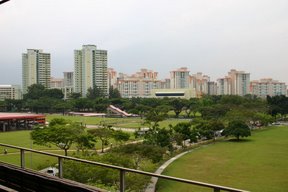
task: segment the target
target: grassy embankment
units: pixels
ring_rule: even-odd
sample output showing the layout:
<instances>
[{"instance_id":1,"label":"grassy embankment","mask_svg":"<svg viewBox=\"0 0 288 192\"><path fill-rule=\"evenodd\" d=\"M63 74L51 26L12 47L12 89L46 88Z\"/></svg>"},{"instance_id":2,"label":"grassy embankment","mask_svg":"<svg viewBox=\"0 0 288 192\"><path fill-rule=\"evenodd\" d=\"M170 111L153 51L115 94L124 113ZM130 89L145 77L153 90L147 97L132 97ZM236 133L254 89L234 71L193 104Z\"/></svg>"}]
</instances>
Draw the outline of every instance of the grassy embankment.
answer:
<instances>
[{"instance_id":1,"label":"grassy embankment","mask_svg":"<svg viewBox=\"0 0 288 192\"><path fill-rule=\"evenodd\" d=\"M237 188L257 192L281 192L287 191L288 187L287 177L288 173L288 138L288 127L282 126L277 127L272 127L262 130L253 131L252 136L240 142L225 141L196 149L172 163L164 172L163 174L183 178L204 182ZM186 184L171 182L161 179L157 186L159 188L158 192L172 192L179 191L183 192L198 191L211 191L211 189L205 189L201 187L190 186Z\"/></svg>"}]
</instances>

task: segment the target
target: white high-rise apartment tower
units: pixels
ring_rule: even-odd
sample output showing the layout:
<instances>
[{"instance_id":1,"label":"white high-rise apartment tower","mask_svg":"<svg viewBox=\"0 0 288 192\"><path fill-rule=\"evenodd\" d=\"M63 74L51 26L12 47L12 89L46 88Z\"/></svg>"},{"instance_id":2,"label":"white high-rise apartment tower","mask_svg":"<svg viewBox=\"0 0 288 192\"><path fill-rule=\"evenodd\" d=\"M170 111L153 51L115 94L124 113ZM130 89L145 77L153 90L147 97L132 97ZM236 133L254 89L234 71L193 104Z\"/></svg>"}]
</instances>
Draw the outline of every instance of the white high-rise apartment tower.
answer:
<instances>
[{"instance_id":1,"label":"white high-rise apartment tower","mask_svg":"<svg viewBox=\"0 0 288 192\"><path fill-rule=\"evenodd\" d=\"M171 81L170 88L173 89L182 89L189 88L189 78L190 78L188 69L186 67L182 67L182 68L174 70L170 72L170 77Z\"/></svg>"},{"instance_id":2,"label":"white high-rise apartment tower","mask_svg":"<svg viewBox=\"0 0 288 192\"><path fill-rule=\"evenodd\" d=\"M23 94L27 93L27 89L30 85L35 84L40 84L48 88L50 87L51 66L50 61L50 53L45 53L40 49L27 49L27 53L23 53L22 56L22 78Z\"/></svg>"},{"instance_id":3,"label":"white high-rise apartment tower","mask_svg":"<svg viewBox=\"0 0 288 192\"><path fill-rule=\"evenodd\" d=\"M108 94L107 81L107 50L98 50L95 45L83 45L81 50L74 50L74 92L81 93L82 97L86 97L88 88L99 87L103 94Z\"/></svg>"},{"instance_id":4,"label":"white high-rise apartment tower","mask_svg":"<svg viewBox=\"0 0 288 192\"><path fill-rule=\"evenodd\" d=\"M220 95L236 95L243 96L247 94L250 94L250 73L247 73L243 71L238 71L234 69L232 69L225 78L221 78L217 80L217 94Z\"/></svg>"}]
</instances>

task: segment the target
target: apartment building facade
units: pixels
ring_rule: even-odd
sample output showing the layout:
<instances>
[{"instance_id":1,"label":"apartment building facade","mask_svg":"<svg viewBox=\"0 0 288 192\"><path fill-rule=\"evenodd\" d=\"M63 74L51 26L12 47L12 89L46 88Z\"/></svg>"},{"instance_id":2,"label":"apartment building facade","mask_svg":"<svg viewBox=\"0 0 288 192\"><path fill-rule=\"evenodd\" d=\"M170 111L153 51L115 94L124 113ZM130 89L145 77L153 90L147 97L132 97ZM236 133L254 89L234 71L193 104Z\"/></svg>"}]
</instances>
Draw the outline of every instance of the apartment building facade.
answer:
<instances>
[{"instance_id":1,"label":"apartment building facade","mask_svg":"<svg viewBox=\"0 0 288 192\"><path fill-rule=\"evenodd\" d=\"M86 97L88 89L97 86L101 90L103 94L108 94L108 86L107 79L108 81L107 70L107 50L100 50L94 45L83 45L81 50L74 50L74 92L81 93L82 97Z\"/></svg>"},{"instance_id":2,"label":"apartment building facade","mask_svg":"<svg viewBox=\"0 0 288 192\"><path fill-rule=\"evenodd\" d=\"M208 82L210 82L210 77L206 75L203 75L203 74L199 72L190 76L189 88L195 90L197 98L198 97L202 97L204 95L208 94L209 91Z\"/></svg>"},{"instance_id":3,"label":"apartment building facade","mask_svg":"<svg viewBox=\"0 0 288 192\"><path fill-rule=\"evenodd\" d=\"M64 79L63 82L63 89L64 99L67 99L74 91L74 72L63 72Z\"/></svg>"},{"instance_id":4,"label":"apartment building facade","mask_svg":"<svg viewBox=\"0 0 288 192\"><path fill-rule=\"evenodd\" d=\"M107 81L108 85L108 88L113 87L113 88L117 88L117 72L112 68L108 68L108 83Z\"/></svg>"},{"instance_id":5,"label":"apartment building facade","mask_svg":"<svg viewBox=\"0 0 288 192\"><path fill-rule=\"evenodd\" d=\"M156 78L158 78L158 73L151 70L143 69L139 70L141 71L134 74L129 76L129 75L124 74L120 73L117 82L117 87L120 93L123 98L142 97L151 97L151 90L153 89L157 89L161 88L162 82Z\"/></svg>"},{"instance_id":6,"label":"apartment building facade","mask_svg":"<svg viewBox=\"0 0 288 192\"><path fill-rule=\"evenodd\" d=\"M50 82L50 88L53 89L62 89L64 86L64 79L62 78L57 78L51 77Z\"/></svg>"},{"instance_id":7,"label":"apartment building facade","mask_svg":"<svg viewBox=\"0 0 288 192\"><path fill-rule=\"evenodd\" d=\"M51 68L51 64L50 53L43 53L43 50L39 49L27 49L27 53L23 53L22 56L22 82L23 94L27 93L27 90L30 85L35 84L40 84L44 86L45 88L49 88L50 86Z\"/></svg>"},{"instance_id":8,"label":"apartment building facade","mask_svg":"<svg viewBox=\"0 0 288 192\"><path fill-rule=\"evenodd\" d=\"M15 100L22 99L22 94L20 85L0 85L0 101L4 101L6 99L11 99Z\"/></svg>"},{"instance_id":9,"label":"apartment building facade","mask_svg":"<svg viewBox=\"0 0 288 192\"><path fill-rule=\"evenodd\" d=\"M182 67L182 68L177 69L170 72L170 88L173 89L185 89L189 88L189 83L190 77L189 72L190 72L186 67Z\"/></svg>"},{"instance_id":10,"label":"apartment building facade","mask_svg":"<svg viewBox=\"0 0 288 192\"><path fill-rule=\"evenodd\" d=\"M220 95L236 95L243 96L247 94L250 94L250 73L247 73L243 71L238 71L234 69L232 69L229 73L228 71L228 76L227 76L223 78L219 78L217 81L217 94Z\"/></svg>"},{"instance_id":11,"label":"apartment building facade","mask_svg":"<svg viewBox=\"0 0 288 192\"><path fill-rule=\"evenodd\" d=\"M285 83L284 82L280 82L271 78L266 78L264 79L263 79L251 81L250 86L250 88L251 94L255 95L259 97L266 98L264 97L268 96L287 95L287 87Z\"/></svg>"}]
</instances>

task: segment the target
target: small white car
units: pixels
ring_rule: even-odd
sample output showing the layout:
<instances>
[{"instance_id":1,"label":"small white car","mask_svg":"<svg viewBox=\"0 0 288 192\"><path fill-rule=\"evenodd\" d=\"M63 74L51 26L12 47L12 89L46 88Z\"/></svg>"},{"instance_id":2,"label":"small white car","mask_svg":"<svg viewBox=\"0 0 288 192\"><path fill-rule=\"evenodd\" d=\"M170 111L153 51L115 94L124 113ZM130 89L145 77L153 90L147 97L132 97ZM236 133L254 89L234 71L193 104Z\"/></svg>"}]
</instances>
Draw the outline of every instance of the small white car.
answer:
<instances>
[{"instance_id":1,"label":"small white car","mask_svg":"<svg viewBox=\"0 0 288 192\"><path fill-rule=\"evenodd\" d=\"M48 174L54 176L56 176L57 172L58 174L58 169L54 167L49 167L46 172Z\"/></svg>"}]
</instances>

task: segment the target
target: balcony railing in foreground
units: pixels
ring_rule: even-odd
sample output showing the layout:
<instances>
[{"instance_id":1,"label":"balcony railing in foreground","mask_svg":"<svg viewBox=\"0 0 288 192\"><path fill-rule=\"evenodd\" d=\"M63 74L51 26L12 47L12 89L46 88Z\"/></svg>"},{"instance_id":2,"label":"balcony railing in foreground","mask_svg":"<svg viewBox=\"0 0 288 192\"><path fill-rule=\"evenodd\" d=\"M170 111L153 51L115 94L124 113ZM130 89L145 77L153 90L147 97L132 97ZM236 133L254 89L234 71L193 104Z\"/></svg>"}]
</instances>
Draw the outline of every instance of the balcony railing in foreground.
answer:
<instances>
[{"instance_id":1,"label":"balcony railing in foreground","mask_svg":"<svg viewBox=\"0 0 288 192\"><path fill-rule=\"evenodd\" d=\"M54 157L58 158L58 171L59 169L58 176L59 178L63 178L63 160L65 159L79 162L108 168L115 169L119 171L120 187L120 192L124 192L125 190L125 173L128 172L159 178L164 179L170 180L178 182L190 184L192 185L196 185L212 189L215 192L220 192L221 190L225 191L236 192L246 192L248 191L228 187L217 185L201 182L185 179L169 176L152 173L138 170L116 166L108 164L81 159L73 157L60 155L31 149L16 146L0 143L0 146L16 149L20 150L20 164L21 168L25 169L25 152L27 151L32 153L36 153L40 154Z\"/></svg>"}]
</instances>

